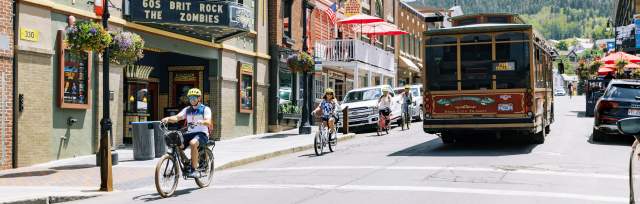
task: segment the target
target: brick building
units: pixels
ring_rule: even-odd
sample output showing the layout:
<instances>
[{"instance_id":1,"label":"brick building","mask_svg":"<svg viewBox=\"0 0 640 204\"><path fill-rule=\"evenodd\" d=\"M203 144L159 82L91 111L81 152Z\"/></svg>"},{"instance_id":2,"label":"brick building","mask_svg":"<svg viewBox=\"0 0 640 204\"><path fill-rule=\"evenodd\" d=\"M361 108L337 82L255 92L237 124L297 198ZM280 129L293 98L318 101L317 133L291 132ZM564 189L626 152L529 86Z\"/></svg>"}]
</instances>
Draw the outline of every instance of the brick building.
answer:
<instances>
[{"instance_id":1,"label":"brick building","mask_svg":"<svg viewBox=\"0 0 640 204\"><path fill-rule=\"evenodd\" d=\"M425 15L404 2L400 2L400 6L399 17L397 23L398 28L409 33L398 37L399 49L396 50L396 54L398 61L398 69L397 73L398 81L398 86L403 86L401 85L419 83L420 74L423 67L423 59L424 59L422 46L423 39L422 34L426 31L428 27L425 21Z\"/></svg>"},{"instance_id":2,"label":"brick building","mask_svg":"<svg viewBox=\"0 0 640 204\"><path fill-rule=\"evenodd\" d=\"M287 59L303 49L303 36L302 17L303 3L309 1L303 0L270 0L268 3L269 14L268 18L269 30L269 53L271 57L269 68L269 80L270 88L268 93L269 97L268 110L269 110L268 119L269 131L276 131L296 127L296 123L301 119L302 91L303 83L302 75L291 71L287 65ZM308 14L312 13L312 9L306 9ZM310 2L306 7L314 7Z\"/></svg>"},{"instance_id":3,"label":"brick building","mask_svg":"<svg viewBox=\"0 0 640 204\"><path fill-rule=\"evenodd\" d=\"M13 118L13 75L14 47L14 29L13 25L14 21L13 1L9 0L0 0L0 170L13 167L13 129L12 116Z\"/></svg>"}]
</instances>

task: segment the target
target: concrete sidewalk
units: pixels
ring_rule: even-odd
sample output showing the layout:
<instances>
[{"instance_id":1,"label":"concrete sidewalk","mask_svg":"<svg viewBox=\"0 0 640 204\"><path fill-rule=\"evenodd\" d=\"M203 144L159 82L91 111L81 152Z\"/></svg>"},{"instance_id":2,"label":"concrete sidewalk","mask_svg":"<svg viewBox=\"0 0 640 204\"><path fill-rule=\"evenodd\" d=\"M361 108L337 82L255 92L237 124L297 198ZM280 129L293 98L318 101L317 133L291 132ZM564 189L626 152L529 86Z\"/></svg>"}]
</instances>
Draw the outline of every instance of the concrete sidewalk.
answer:
<instances>
[{"instance_id":1,"label":"concrete sidewalk","mask_svg":"<svg viewBox=\"0 0 640 204\"><path fill-rule=\"evenodd\" d=\"M95 155L90 155L69 159L65 159L23 168L0 171L0 203L45 203L50 199L67 200L73 200L105 194L97 191L100 184L100 176L99 169L96 165ZM298 135L295 129L277 133L273 133L249 136L228 140L218 141L214 150L216 170L221 170L290 153L301 151L312 148L313 139L311 135ZM129 190L154 185L154 172L156 163L158 159L142 161L134 161L132 149L118 150L119 158L119 164L113 167L113 183L115 192ZM356 134L340 135L339 140L345 140L354 138ZM314 135L317 128L313 128Z\"/></svg>"}]
</instances>

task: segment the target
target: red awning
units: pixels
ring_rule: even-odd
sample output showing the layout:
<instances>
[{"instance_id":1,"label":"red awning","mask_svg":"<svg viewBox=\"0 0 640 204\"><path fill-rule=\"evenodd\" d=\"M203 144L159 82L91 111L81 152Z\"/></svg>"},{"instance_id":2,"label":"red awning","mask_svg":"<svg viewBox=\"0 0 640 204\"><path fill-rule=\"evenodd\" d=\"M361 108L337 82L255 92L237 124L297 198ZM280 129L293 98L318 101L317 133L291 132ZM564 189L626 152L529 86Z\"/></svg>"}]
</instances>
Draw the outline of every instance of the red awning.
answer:
<instances>
[{"instance_id":1,"label":"red awning","mask_svg":"<svg viewBox=\"0 0 640 204\"><path fill-rule=\"evenodd\" d=\"M363 26L362 31L363 34L374 35L398 35L409 34L408 32L400 30L397 26L387 22L380 22L382 23L377 23L367 24Z\"/></svg>"}]
</instances>

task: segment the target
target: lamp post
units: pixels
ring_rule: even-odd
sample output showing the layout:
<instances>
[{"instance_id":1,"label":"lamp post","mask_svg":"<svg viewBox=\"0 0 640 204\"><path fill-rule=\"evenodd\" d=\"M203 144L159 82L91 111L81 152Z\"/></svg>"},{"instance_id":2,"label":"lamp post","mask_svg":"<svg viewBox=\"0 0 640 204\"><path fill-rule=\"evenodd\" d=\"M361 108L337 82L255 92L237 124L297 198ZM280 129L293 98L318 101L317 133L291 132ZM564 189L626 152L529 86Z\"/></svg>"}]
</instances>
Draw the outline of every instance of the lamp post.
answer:
<instances>
[{"instance_id":1,"label":"lamp post","mask_svg":"<svg viewBox=\"0 0 640 204\"><path fill-rule=\"evenodd\" d=\"M303 74L303 104L302 117L301 124L299 128L299 134L311 134L310 117L310 110L312 106L312 91L310 90L312 87L311 82L311 78L308 72L306 70ZM307 9L315 7L307 0L302 0L302 19L303 33L302 40L303 44L302 48L303 52L307 52L309 48L307 44L308 35L307 24Z\"/></svg>"},{"instance_id":2,"label":"lamp post","mask_svg":"<svg viewBox=\"0 0 640 204\"><path fill-rule=\"evenodd\" d=\"M109 142L109 133L111 129L112 123L109 116L110 115L109 96L109 64L110 60L109 49L107 46L103 53L103 96L102 100L103 106L103 117L100 122L100 135L99 156L101 157L100 164L100 170L101 178L100 191L106 191L108 192L113 191L113 185L111 152ZM108 20L110 16L109 9L109 0L104 0L104 10L102 16L102 25L106 31L108 28Z\"/></svg>"}]
</instances>

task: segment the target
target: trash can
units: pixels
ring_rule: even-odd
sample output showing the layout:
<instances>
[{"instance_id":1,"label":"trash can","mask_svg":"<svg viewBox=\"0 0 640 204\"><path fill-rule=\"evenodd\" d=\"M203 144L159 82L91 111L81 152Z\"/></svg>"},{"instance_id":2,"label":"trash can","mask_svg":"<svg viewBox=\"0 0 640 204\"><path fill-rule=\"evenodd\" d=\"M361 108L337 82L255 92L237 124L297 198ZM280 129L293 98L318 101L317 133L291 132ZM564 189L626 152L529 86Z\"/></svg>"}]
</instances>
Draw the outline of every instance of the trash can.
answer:
<instances>
[{"instance_id":1,"label":"trash can","mask_svg":"<svg viewBox=\"0 0 640 204\"><path fill-rule=\"evenodd\" d=\"M154 144L155 156L157 158L162 157L167 151L166 142L165 144L164 135L164 131L160 128L161 122L157 121L155 121L154 123L153 121L154 136L155 146Z\"/></svg>"},{"instance_id":2,"label":"trash can","mask_svg":"<svg viewBox=\"0 0 640 204\"><path fill-rule=\"evenodd\" d=\"M134 160L150 160L155 158L155 154L154 133L153 124L149 122L131 122L133 129L133 152Z\"/></svg>"}]
</instances>

